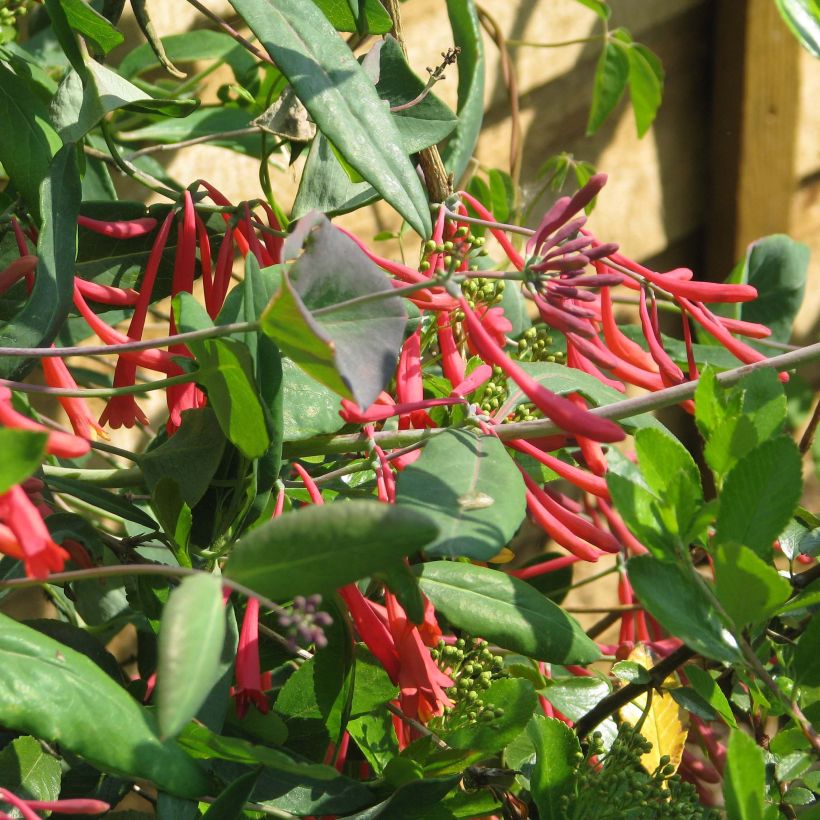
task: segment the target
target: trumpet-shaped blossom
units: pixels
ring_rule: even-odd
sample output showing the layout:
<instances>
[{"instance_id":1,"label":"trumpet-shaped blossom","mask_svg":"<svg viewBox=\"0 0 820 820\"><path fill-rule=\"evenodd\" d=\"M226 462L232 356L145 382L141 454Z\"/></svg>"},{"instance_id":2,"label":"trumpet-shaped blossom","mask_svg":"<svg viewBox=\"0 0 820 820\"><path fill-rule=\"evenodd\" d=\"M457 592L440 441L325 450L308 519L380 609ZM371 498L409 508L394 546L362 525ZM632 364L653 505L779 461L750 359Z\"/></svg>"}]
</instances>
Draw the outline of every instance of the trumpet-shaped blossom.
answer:
<instances>
[{"instance_id":1,"label":"trumpet-shaped blossom","mask_svg":"<svg viewBox=\"0 0 820 820\"><path fill-rule=\"evenodd\" d=\"M0 495L0 552L24 562L26 574L30 577L45 578L52 572L60 572L70 556L65 550L53 541L40 513L19 485L15 485Z\"/></svg>"},{"instance_id":2,"label":"trumpet-shaped blossom","mask_svg":"<svg viewBox=\"0 0 820 820\"><path fill-rule=\"evenodd\" d=\"M35 812L53 812L70 815L97 815L110 811L110 805L103 801L92 799L67 799L47 801L33 800L19 797L6 788L0 787L0 803L6 803L19 811L24 820L40 820L40 816ZM11 817L0 811L0 818Z\"/></svg>"},{"instance_id":3,"label":"trumpet-shaped blossom","mask_svg":"<svg viewBox=\"0 0 820 820\"><path fill-rule=\"evenodd\" d=\"M236 685L232 691L236 706L237 715L241 718L245 716L251 704L255 706L260 713L267 714L269 710L269 705L263 690L263 682L260 665L258 637L259 615L259 600L250 597L247 603L240 633L235 667Z\"/></svg>"}]
</instances>

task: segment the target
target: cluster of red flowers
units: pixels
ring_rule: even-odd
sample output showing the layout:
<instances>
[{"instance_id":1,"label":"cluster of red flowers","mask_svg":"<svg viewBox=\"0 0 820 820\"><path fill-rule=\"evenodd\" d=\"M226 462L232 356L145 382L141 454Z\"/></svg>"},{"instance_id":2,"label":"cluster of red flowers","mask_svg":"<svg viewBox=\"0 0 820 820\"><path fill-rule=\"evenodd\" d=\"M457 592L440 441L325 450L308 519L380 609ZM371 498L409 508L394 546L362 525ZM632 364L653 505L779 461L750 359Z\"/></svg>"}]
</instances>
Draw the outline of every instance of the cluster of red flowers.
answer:
<instances>
[{"instance_id":1,"label":"cluster of red flowers","mask_svg":"<svg viewBox=\"0 0 820 820\"><path fill-rule=\"evenodd\" d=\"M375 426L396 415L400 430L434 427L430 408L464 403L499 370L562 432L541 440L505 442L510 449L539 461L581 492L581 502L542 485L522 469L530 517L570 555L512 572L524 580L580 560L595 561L605 553L645 552L610 504L605 478L607 463L604 446L624 439L619 425L591 413L580 393L560 397L548 389L504 350L512 327L501 308L472 303L446 285L451 275L468 275L471 248L467 207L491 224L493 216L471 196L462 192L455 218L441 207L426 258L420 270L378 256L352 236L368 257L393 277L394 286L418 285L409 298L423 313L434 313L435 350L423 350L421 328L407 336L398 359L394 395L384 391L372 406L364 409L345 399L341 416L372 434ZM765 327L717 316L703 303L746 301L755 297L754 287L693 281L691 270L656 273L619 254L615 245L600 242L585 230L583 211L606 181L599 174L572 198L561 198L544 217L521 256L499 225L490 230L524 281L523 291L545 323L566 336L568 365L624 392L626 383L654 391L698 376L688 319L695 321L743 362L757 361L763 357L732 334L761 338L769 333ZM207 313L215 319L227 295L235 252L255 254L263 266L282 261L282 241L274 213L263 204L268 224L264 227L246 206L242 218L224 217L228 226L212 264L211 237L193 202L199 187L218 206L230 205L214 187L202 182L184 193L179 209L172 209L159 226L138 291L98 285L76 278L73 303L95 333L108 345L141 339L162 258L174 225L179 221L171 293L192 292L198 264ZM383 606L366 598L354 584L340 590L360 637L401 690L397 706L408 717L424 723L451 704L445 690L453 683L428 652L442 636L433 608L427 601L423 624L413 625L393 594L386 592ZM52 541L42 518L50 512L37 500L37 487L29 481L0 495L0 551L25 560L27 573L40 578L61 568L69 553ZM98 424L80 399L62 400L76 435L50 431L13 408L9 389L0 390L0 424L47 434L46 452L71 459L88 453L90 437L104 434L102 424L115 428L148 422L132 395L111 398ZM240 715L252 704L264 713L268 707L258 654L259 602L248 602L240 637L235 696ZM138 366L172 376L183 371L175 357L190 355L183 345L122 353L115 369L114 387L133 385ZM648 643L664 654L674 648L648 616L639 610L624 613L617 653L624 654L637 640ZM688 359L686 375L667 352L659 329L657 300L671 300L680 310ZM611 289L620 285L639 291L639 316L648 351L626 336L615 322ZM385 504L395 501L395 475L420 453L387 454L370 438L378 496ZM169 434L178 427L181 413L206 401L194 383L167 388ZM20 258L0 274L0 293L22 278L30 283L36 267L26 236L15 223ZM81 218L83 228L115 237L132 238L157 230L153 218L107 223ZM449 398L425 399L422 365L432 351L452 389ZM133 306L134 310L126 335L107 325L88 305L88 300L108 305ZM50 386L77 387L62 360L45 358L42 370ZM500 413L477 417L485 433L492 434L508 419ZM322 494L303 467L295 465L314 503L322 503ZM575 465L558 458L551 452L573 442L579 450ZM623 573L619 587L622 604L635 601ZM411 740L409 726L397 720L396 731L403 746ZM468 356L477 356L482 362L468 371Z\"/></svg>"}]
</instances>

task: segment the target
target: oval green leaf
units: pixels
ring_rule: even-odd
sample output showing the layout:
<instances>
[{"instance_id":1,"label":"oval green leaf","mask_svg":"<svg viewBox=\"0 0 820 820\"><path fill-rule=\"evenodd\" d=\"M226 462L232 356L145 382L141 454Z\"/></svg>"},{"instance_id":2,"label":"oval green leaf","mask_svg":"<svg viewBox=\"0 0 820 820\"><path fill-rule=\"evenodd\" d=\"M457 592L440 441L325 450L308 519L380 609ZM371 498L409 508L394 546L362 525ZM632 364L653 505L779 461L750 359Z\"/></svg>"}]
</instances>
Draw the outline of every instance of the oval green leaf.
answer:
<instances>
[{"instance_id":1,"label":"oval green leaf","mask_svg":"<svg viewBox=\"0 0 820 820\"><path fill-rule=\"evenodd\" d=\"M425 552L433 556L465 556L482 562L498 553L510 540L523 520L526 508L525 487L519 471L499 440L491 436L480 436L470 431L451 429L433 438L424 449L420 458L399 475L396 503L430 515L440 529L438 538L426 547Z\"/></svg>"},{"instance_id":2,"label":"oval green leaf","mask_svg":"<svg viewBox=\"0 0 820 820\"><path fill-rule=\"evenodd\" d=\"M156 733L153 716L87 657L0 613L0 723L7 729L31 734L74 752L104 771L152 781L162 790L181 797L197 798L210 790L208 780L201 768L172 741L161 742Z\"/></svg>"},{"instance_id":3,"label":"oval green leaf","mask_svg":"<svg viewBox=\"0 0 820 820\"><path fill-rule=\"evenodd\" d=\"M451 624L505 648L535 659L555 663L583 664L597 660L600 655L596 646L586 635L578 623L556 605L525 582L499 571L467 564L438 561L416 567L422 590Z\"/></svg>"},{"instance_id":4,"label":"oval green leaf","mask_svg":"<svg viewBox=\"0 0 820 820\"><path fill-rule=\"evenodd\" d=\"M273 520L251 531L236 544L225 568L226 576L270 598L284 600L294 595L327 592L387 567L400 558L419 550L436 537L438 529L430 518L418 512L372 501L356 500L347 502L305 508Z\"/></svg>"},{"instance_id":5,"label":"oval green leaf","mask_svg":"<svg viewBox=\"0 0 820 820\"><path fill-rule=\"evenodd\" d=\"M163 737L175 736L195 715L204 702L220 675L220 662L226 631L225 613L219 579L215 576L203 573L187 578L172 592L163 612L158 642L157 698L159 727Z\"/></svg>"}]
</instances>

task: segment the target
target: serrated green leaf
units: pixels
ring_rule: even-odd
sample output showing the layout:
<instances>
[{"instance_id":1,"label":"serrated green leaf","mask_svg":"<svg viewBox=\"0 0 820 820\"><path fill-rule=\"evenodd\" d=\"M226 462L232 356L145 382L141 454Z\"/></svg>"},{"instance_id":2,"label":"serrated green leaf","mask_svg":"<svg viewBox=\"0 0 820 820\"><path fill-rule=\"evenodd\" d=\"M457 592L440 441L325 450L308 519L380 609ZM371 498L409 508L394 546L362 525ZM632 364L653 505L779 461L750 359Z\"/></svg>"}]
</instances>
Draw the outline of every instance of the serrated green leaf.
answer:
<instances>
[{"instance_id":1,"label":"serrated green leaf","mask_svg":"<svg viewBox=\"0 0 820 820\"><path fill-rule=\"evenodd\" d=\"M414 567L419 576L421 589L451 624L477 634L502 647L535 659L556 663L586 663L594 661L599 655L598 650L576 622L555 604L526 583L505 573L470 564L435 561Z\"/></svg>"},{"instance_id":2,"label":"serrated green leaf","mask_svg":"<svg viewBox=\"0 0 820 820\"><path fill-rule=\"evenodd\" d=\"M294 0L232 0L232 4L259 39L278 67L289 80L296 94L308 110L319 128L348 161L407 221L421 236L428 237L432 230L426 196L414 168L404 152L398 132L369 78L317 6Z\"/></svg>"},{"instance_id":3,"label":"serrated green leaf","mask_svg":"<svg viewBox=\"0 0 820 820\"><path fill-rule=\"evenodd\" d=\"M643 137L653 123L661 103L663 91L664 73L662 66L656 55L643 45L634 42L628 50L630 96L634 114L638 136Z\"/></svg>"},{"instance_id":4,"label":"serrated green leaf","mask_svg":"<svg viewBox=\"0 0 820 820\"><path fill-rule=\"evenodd\" d=\"M592 104L586 130L587 135L594 134L614 109L623 95L629 79L630 65L627 47L622 43L610 39L606 41L596 67Z\"/></svg>"},{"instance_id":5,"label":"serrated green leaf","mask_svg":"<svg viewBox=\"0 0 820 820\"><path fill-rule=\"evenodd\" d=\"M396 503L429 515L439 527L439 537L425 548L425 553L431 556L465 556L481 562L497 554L510 540L520 525L526 510L525 488L521 475L500 441L492 436L480 436L466 430L448 430L430 441L419 459L401 473L397 483Z\"/></svg>"},{"instance_id":6,"label":"serrated green leaf","mask_svg":"<svg viewBox=\"0 0 820 820\"><path fill-rule=\"evenodd\" d=\"M723 607L739 627L764 621L782 604L790 597L792 590L790 583L771 566L763 561L751 549L734 544L719 544L714 553L714 564L717 596Z\"/></svg>"},{"instance_id":7,"label":"serrated green leaf","mask_svg":"<svg viewBox=\"0 0 820 820\"><path fill-rule=\"evenodd\" d=\"M201 707L219 677L220 663L226 631L225 610L222 600L221 585L218 577L204 573L188 577L172 592L163 612L158 644L157 697L159 729L164 737L176 736Z\"/></svg>"},{"instance_id":8,"label":"serrated green leaf","mask_svg":"<svg viewBox=\"0 0 820 820\"><path fill-rule=\"evenodd\" d=\"M715 543L733 542L749 547L762 559L770 560L772 544L790 520L800 498L802 486L800 453L792 440L784 436L763 442L738 461L726 477L721 494L715 534Z\"/></svg>"},{"instance_id":9,"label":"serrated green leaf","mask_svg":"<svg viewBox=\"0 0 820 820\"><path fill-rule=\"evenodd\" d=\"M0 783L19 797L27 800L50 801L55 800L59 797L62 771L59 759L46 753L38 740L30 736L20 736L11 741L0 753Z\"/></svg>"}]
</instances>

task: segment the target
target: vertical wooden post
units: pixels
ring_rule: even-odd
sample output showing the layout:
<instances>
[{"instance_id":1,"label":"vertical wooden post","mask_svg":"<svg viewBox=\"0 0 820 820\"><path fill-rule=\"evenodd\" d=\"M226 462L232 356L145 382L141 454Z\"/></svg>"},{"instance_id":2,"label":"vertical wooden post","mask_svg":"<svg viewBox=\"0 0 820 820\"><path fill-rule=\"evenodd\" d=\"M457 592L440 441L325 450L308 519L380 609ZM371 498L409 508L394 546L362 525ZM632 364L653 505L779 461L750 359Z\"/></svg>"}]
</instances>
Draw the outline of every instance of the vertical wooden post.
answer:
<instances>
[{"instance_id":1,"label":"vertical wooden post","mask_svg":"<svg viewBox=\"0 0 820 820\"><path fill-rule=\"evenodd\" d=\"M781 19L772 0L718 0L714 44L710 203L707 226L707 266L712 277L720 278L726 275L735 261L742 257L748 244L764 235L788 230L791 203L795 190L795 158L799 89L799 46Z\"/></svg>"}]
</instances>

